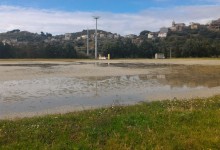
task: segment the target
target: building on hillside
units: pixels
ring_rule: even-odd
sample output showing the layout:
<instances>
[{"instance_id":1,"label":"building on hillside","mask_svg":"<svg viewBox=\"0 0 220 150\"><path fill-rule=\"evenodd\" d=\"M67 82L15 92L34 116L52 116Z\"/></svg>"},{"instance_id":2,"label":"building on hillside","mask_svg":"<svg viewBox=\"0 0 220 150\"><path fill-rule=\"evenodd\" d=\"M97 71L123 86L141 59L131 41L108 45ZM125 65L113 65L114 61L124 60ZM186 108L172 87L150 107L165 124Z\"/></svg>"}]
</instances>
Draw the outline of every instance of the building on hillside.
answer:
<instances>
[{"instance_id":1,"label":"building on hillside","mask_svg":"<svg viewBox=\"0 0 220 150\"><path fill-rule=\"evenodd\" d=\"M165 59L165 57L164 53L156 53L155 55L155 59Z\"/></svg>"},{"instance_id":2,"label":"building on hillside","mask_svg":"<svg viewBox=\"0 0 220 150\"><path fill-rule=\"evenodd\" d=\"M82 39L84 40L87 39L87 35L82 35L81 38Z\"/></svg>"},{"instance_id":3,"label":"building on hillside","mask_svg":"<svg viewBox=\"0 0 220 150\"><path fill-rule=\"evenodd\" d=\"M82 36L78 36L76 39L77 41L82 40L88 39L86 38L89 36L85 35L80 35Z\"/></svg>"},{"instance_id":4,"label":"building on hillside","mask_svg":"<svg viewBox=\"0 0 220 150\"><path fill-rule=\"evenodd\" d=\"M6 40L2 40L3 45L7 45L5 44L11 45L11 42L9 40L5 39Z\"/></svg>"},{"instance_id":5,"label":"building on hillside","mask_svg":"<svg viewBox=\"0 0 220 150\"><path fill-rule=\"evenodd\" d=\"M90 34L90 39L95 39L95 34Z\"/></svg>"},{"instance_id":6,"label":"building on hillside","mask_svg":"<svg viewBox=\"0 0 220 150\"><path fill-rule=\"evenodd\" d=\"M99 36L101 38L105 38L107 36L103 33L100 33Z\"/></svg>"},{"instance_id":7,"label":"building on hillside","mask_svg":"<svg viewBox=\"0 0 220 150\"><path fill-rule=\"evenodd\" d=\"M191 22L190 24L190 28L193 30L199 29L200 25L201 24L197 23Z\"/></svg>"},{"instance_id":8,"label":"building on hillside","mask_svg":"<svg viewBox=\"0 0 220 150\"><path fill-rule=\"evenodd\" d=\"M10 39L10 41L14 44L15 44L19 41L16 39Z\"/></svg>"},{"instance_id":9,"label":"building on hillside","mask_svg":"<svg viewBox=\"0 0 220 150\"><path fill-rule=\"evenodd\" d=\"M157 37L157 33L153 32L149 32L151 33L148 33L148 39L155 39Z\"/></svg>"},{"instance_id":10,"label":"building on hillside","mask_svg":"<svg viewBox=\"0 0 220 150\"><path fill-rule=\"evenodd\" d=\"M51 38L50 41L53 42L58 42L59 40L55 38Z\"/></svg>"},{"instance_id":11,"label":"building on hillside","mask_svg":"<svg viewBox=\"0 0 220 150\"><path fill-rule=\"evenodd\" d=\"M211 30L215 30L219 31L220 29L220 17L218 20L214 20L209 24L208 28Z\"/></svg>"},{"instance_id":12,"label":"building on hillside","mask_svg":"<svg viewBox=\"0 0 220 150\"><path fill-rule=\"evenodd\" d=\"M126 35L125 38L132 38L130 39L135 38L138 36L134 34L128 34L130 35Z\"/></svg>"},{"instance_id":13,"label":"building on hillside","mask_svg":"<svg viewBox=\"0 0 220 150\"><path fill-rule=\"evenodd\" d=\"M105 36L105 34L101 32L102 33L97 32L97 38L104 38ZM95 39L95 32L94 34L90 34L90 38L93 39Z\"/></svg>"},{"instance_id":14,"label":"building on hillside","mask_svg":"<svg viewBox=\"0 0 220 150\"><path fill-rule=\"evenodd\" d=\"M82 37L77 37L76 39L77 41L82 39L80 38Z\"/></svg>"},{"instance_id":15,"label":"building on hillside","mask_svg":"<svg viewBox=\"0 0 220 150\"><path fill-rule=\"evenodd\" d=\"M120 35L118 34L114 34L113 38L114 36L114 39L116 39L120 38Z\"/></svg>"},{"instance_id":16,"label":"building on hillside","mask_svg":"<svg viewBox=\"0 0 220 150\"><path fill-rule=\"evenodd\" d=\"M65 33L65 35L64 40L69 41L67 40L71 40L72 36L72 34L70 33Z\"/></svg>"},{"instance_id":17,"label":"building on hillside","mask_svg":"<svg viewBox=\"0 0 220 150\"><path fill-rule=\"evenodd\" d=\"M7 45L5 44L12 45L16 45L18 41L16 40L18 39L6 39L2 40L3 45Z\"/></svg>"},{"instance_id":18,"label":"building on hillside","mask_svg":"<svg viewBox=\"0 0 220 150\"><path fill-rule=\"evenodd\" d=\"M172 25L172 27L170 27L171 32L172 31L182 31L185 27L186 29L186 25L183 23L175 23L173 20Z\"/></svg>"},{"instance_id":19,"label":"building on hillside","mask_svg":"<svg viewBox=\"0 0 220 150\"><path fill-rule=\"evenodd\" d=\"M108 34L107 37L109 39L113 39L114 35L112 34Z\"/></svg>"},{"instance_id":20,"label":"building on hillside","mask_svg":"<svg viewBox=\"0 0 220 150\"><path fill-rule=\"evenodd\" d=\"M162 27L164 28L161 28L159 33L158 36L158 37L162 38L166 38L168 34L168 30L169 32L168 28Z\"/></svg>"}]
</instances>

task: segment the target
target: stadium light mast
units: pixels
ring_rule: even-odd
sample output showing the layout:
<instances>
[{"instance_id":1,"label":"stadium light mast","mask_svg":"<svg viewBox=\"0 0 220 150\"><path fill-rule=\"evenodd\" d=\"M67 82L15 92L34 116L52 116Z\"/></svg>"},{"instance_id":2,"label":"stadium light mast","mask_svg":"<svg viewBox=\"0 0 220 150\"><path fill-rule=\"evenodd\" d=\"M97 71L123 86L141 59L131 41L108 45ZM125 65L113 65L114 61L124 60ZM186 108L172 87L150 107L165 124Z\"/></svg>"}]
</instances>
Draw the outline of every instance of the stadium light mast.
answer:
<instances>
[{"instance_id":1,"label":"stadium light mast","mask_svg":"<svg viewBox=\"0 0 220 150\"><path fill-rule=\"evenodd\" d=\"M89 54L89 29L87 27L87 57Z\"/></svg>"},{"instance_id":2,"label":"stadium light mast","mask_svg":"<svg viewBox=\"0 0 220 150\"><path fill-rule=\"evenodd\" d=\"M93 17L96 21L96 25L95 36L95 59L97 59L97 20L101 17L97 16L93 16Z\"/></svg>"}]
</instances>

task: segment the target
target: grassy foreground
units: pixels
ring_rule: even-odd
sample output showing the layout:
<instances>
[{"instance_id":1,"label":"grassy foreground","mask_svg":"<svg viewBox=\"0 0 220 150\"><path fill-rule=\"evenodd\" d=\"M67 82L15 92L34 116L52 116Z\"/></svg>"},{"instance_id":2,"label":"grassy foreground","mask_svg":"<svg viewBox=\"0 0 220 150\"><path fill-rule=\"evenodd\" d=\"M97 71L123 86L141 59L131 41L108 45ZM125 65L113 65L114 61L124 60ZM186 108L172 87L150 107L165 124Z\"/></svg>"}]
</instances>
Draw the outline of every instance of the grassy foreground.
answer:
<instances>
[{"instance_id":1,"label":"grassy foreground","mask_svg":"<svg viewBox=\"0 0 220 150\"><path fill-rule=\"evenodd\" d=\"M66 114L64 115L54 115L39 117L29 118L11 121L0 121L0 149L112 149L116 150L131 149L211 149L220 149L220 95L205 99L198 99L178 101L179 100L170 100L159 102L143 103L132 106L119 106Z\"/></svg>"}]
</instances>

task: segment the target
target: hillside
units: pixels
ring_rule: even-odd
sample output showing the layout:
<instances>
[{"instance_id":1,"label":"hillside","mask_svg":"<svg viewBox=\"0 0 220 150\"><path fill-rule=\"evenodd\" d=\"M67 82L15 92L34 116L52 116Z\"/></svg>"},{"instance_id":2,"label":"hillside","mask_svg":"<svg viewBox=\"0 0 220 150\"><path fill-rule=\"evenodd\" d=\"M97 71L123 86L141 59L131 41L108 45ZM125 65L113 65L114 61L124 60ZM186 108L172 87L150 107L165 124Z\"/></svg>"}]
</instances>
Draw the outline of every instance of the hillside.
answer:
<instances>
[{"instance_id":1,"label":"hillside","mask_svg":"<svg viewBox=\"0 0 220 150\"><path fill-rule=\"evenodd\" d=\"M131 35L121 36L118 34L100 30L98 30L98 53L104 55L111 54L111 58L153 58L156 53L164 53L166 57L220 57L220 24L218 20L208 25L203 25L195 23L191 23L191 25L187 26L183 23L177 23L173 22L171 27L167 28L163 27L157 32L152 32L147 30L141 31L139 35L129 34ZM17 29L4 33L0 33L0 58L72 58L82 58L89 57L93 58L94 52L95 34L94 36L95 30L89 30L89 45L90 55L86 57L87 43L87 29L80 32L72 33L67 33L63 35L58 35L54 36L49 33L33 33Z\"/></svg>"}]
</instances>

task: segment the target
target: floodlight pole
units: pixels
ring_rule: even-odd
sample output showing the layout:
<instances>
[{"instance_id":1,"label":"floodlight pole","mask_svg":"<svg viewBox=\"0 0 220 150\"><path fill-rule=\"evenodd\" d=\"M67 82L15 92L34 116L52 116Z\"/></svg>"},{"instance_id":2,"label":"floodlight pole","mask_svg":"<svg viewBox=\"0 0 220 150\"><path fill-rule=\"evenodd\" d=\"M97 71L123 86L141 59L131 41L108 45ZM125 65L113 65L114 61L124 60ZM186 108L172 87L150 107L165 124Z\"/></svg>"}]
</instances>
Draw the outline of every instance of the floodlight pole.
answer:
<instances>
[{"instance_id":1,"label":"floodlight pole","mask_svg":"<svg viewBox=\"0 0 220 150\"><path fill-rule=\"evenodd\" d=\"M96 20L96 24L95 37L95 59L97 59L97 20L101 17L97 16L92 17Z\"/></svg>"},{"instance_id":2,"label":"floodlight pole","mask_svg":"<svg viewBox=\"0 0 220 150\"><path fill-rule=\"evenodd\" d=\"M87 27L87 57L89 54L89 31Z\"/></svg>"}]
</instances>

